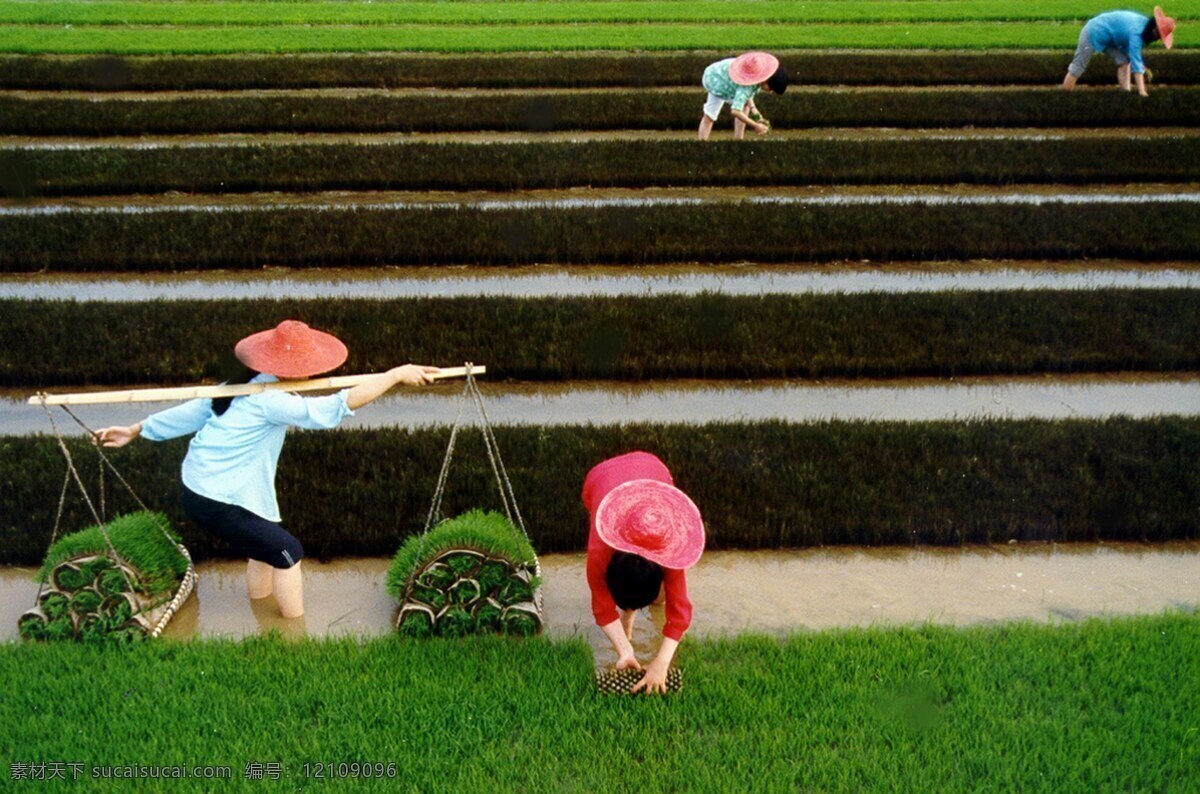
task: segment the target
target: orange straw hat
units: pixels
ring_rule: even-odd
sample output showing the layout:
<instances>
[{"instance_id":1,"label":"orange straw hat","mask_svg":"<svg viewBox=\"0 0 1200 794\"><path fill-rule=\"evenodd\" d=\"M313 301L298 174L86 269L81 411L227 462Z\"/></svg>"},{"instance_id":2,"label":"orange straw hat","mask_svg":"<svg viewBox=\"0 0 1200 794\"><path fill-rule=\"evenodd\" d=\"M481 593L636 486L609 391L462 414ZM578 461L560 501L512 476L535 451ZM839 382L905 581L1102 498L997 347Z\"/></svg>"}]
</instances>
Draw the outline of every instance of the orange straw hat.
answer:
<instances>
[{"instance_id":1,"label":"orange straw hat","mask_svg":"<svg viewBox=\"0 0 1200 794\"><path fill-rule=\"evenodd\" d=\"M749 52L735 58L729 69L730 79L735 83L741 85L757 85L764 82L779 69L779 59L767 52Z\"/></svg>"},{"instance_id":2,"label":"orange straw hat","mask_svg":"<svg viewBox=\"0 0 1200 794\"><path fill-rule=\"evenodd\" d=\"M346 360L348 353L346 346L333 335L312 329L305 323L294 320L285 320L275 328L250 335L239 341L235 347L235 356L246 366L256 371L287 379L308 377L329 371L339 366Z\"/></svg>"},{"instance_id":3,"label":"orange straw hat","mask_svg":"<svg viewBox=\"0 0 1200 794\"><path fill-rule=\"evenodd\" d=\"M1166 16L1163 10L1160 6L1155 6L1154 11L1155 20L1159 31L1161 39L1166 49L1170 49L1173 44L1173 32L1175 28L1175 19Z\"/></svg>"},{"instance_id":4,"label":"orange straw hat","mask_svg":"<svg viewBox=\"0 0 1200 794\"><path fill-rule=\"evenodd\" d=\"M596 530L600 539L613 549L636 554L669 569L687 569L698 561L705 546L705 531L699 509L682 490L656 480L640 479L626 482L614 488L604 497L595 513Z\"/></svg>"}]
</instances>

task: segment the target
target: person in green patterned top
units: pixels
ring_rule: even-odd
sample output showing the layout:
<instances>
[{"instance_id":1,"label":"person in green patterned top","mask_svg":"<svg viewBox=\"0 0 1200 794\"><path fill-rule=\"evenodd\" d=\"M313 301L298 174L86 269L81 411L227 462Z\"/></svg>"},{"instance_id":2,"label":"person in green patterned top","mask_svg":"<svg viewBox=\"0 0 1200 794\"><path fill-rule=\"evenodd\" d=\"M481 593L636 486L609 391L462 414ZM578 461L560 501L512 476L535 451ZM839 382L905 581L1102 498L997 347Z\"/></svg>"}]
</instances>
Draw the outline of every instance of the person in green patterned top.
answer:
<instances>
[{"instance_id":1,"label":"person in green patterned top","mask_svg":"<svg viewBox=\"0 0 1200 794\"><path fill-rule=\"evenodd\" d=\"M788 75L775 56L762 52L752 52L710 64L705 71L701 81L708 94L699 128L699 140L707 140L723 106L729 103L734 120L734 139L742 139L747 125L761 135L766 134L770 128L757 109L753 98L761 91L783 95L788 85Z\"/></svg>"}]
</instances>

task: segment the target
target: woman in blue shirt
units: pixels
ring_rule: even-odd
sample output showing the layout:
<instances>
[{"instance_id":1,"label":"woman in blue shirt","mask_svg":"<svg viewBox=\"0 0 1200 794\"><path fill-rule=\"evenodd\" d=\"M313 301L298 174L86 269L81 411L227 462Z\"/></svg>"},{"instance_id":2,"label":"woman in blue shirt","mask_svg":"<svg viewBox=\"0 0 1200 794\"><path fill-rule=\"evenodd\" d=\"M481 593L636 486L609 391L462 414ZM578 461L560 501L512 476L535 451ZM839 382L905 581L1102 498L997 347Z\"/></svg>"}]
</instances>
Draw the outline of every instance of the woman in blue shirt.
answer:
<instances>
[{"instance_id":1,"label":"woman in blue shirt","mask_svg":"<svg viewBox=\"0 0 1200 794\"><path fill-rule=\"evenodd\" d=\"M1172 46L1175 21L1164 13L1161 7L1155 6L1153 19L1132 11L1112 11L1103 13L1089 20L1080 33L1076 52L1063 82L1064 89L1072 90L1096 51L1105 52L1117 65L1117 80L1120 87L1127 91L1131 89L1131 72L1140 95L1148 96L1145 86L1145 68L1142 56L1143 48L1160 39L1168 50Z\"/></svg>"},{"instance_id":2,"label":"woman in blue shirt","mask_svg":"<svg viewBox=\"0 0 1200 794\"><path fill-rule=\"evenodd\" d=\"M305 397L282 391L267 391L237 398L197 399L154 414L136 425L107 427L96 432L96 440L107 447L121 447L140 436L156 442L193 434L182 467L181 501L185 512L198 526L230 543L249 558L247 569L247 593L252 600L274 595L284 618L300 617L304 610L300 562L304 553L300 541L282 527L274 486L276 466L288 426L319 429L336 427L344 417L401 383L416 386L430 382L437 368L410 364L387 371L352 388L324 397ZM310 377L339 367L349 355L344 344L334 336L310 328L302 322L287 320L275 328L249 336L238 343L234 353L246 370L242 382L258 383Z\"/></svg>"}]
</instances>

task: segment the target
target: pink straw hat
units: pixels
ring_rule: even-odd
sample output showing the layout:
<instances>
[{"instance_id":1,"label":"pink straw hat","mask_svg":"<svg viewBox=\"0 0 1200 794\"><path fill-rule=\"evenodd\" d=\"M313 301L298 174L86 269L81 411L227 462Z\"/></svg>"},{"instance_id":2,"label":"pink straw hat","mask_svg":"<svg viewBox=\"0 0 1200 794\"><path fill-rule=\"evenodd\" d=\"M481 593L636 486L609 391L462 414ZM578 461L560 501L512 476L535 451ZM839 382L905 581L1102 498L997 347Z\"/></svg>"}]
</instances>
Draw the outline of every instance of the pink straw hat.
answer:
<instances>
[{"instance_id":1,"label":"pink straw hat","mask_svg":"<svg viewBox=\"0 0 1200 794\"><path fill-rule=\"evenodd\" d=\"M598 536L606 544L614 549L639 555L668 569L687 569L698 561L705 546L705 530L699 510L689 497L678 488L656 480L640 479L626 482L614 488L604 497L596 511L595 522Z\"/></svg>"},{"instance_id":2,"label":"pink straw hat","mask_svg":"<svg viewBox=\"0 0 1200 794\"><path fill-rule=\"evenodd\" d=\"M740 85L757 85L764 82L779 69L779 59L767 52L749 52L736 57L730 67L729 74L732 81Z\"/></svg>"},{"instance_id":3,"label":"pink straw hat","mask_svg":"<svg viewBox=\"0 0 1200 794\"><path fill-rule=\"evenodd\" d=\"M1174 19L1166 16L1164 10L1159 6L1155 6L1154 11L1155 20L1159 31L1161 39L1166 49L1170 49L1173 44L1173 32L1176 24Z\"/></svg>"},{"instance_id":4,"label":"pink straw hat","mask_svg":"<svg viewBox=\"0 0 1200 794\"><path fill-rule=\"evenodd\" d=\"M238 360L253 370L287 379L308 377L329 371L339 366L346 360L348 353L346 346L333 335L312 329L305 323L294 320L285 320L275 328L250 335L239 341L235 347L235 354Z\"/></svg>"}]
</instances>

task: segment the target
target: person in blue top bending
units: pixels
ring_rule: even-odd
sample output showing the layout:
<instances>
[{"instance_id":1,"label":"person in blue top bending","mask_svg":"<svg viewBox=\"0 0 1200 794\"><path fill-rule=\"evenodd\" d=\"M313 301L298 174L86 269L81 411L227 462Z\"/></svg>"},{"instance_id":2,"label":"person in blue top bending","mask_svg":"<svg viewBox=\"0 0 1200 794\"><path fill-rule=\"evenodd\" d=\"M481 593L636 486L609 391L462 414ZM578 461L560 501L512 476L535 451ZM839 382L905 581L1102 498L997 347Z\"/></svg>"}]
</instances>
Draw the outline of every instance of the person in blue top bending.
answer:
<instances>
[{"instance_id":1,"label":"person in blue top bending","mask_svg":"<svg viewBox=\"0 0 1200 794\"><path fill-rule=\"evenodd\" d=\"M112 426L96 431L95 440L107 447L122 447L140 436L155 442L193 434L182 467L181 501L185 512L200 528L224 540L248 558L247 587L251 600L274 595L284 618L300 617L304 611L300 561L304 554L300 541L281 526L274 484L276 468L287 428L325 429L335 427L346 416L401 383L416 386L430 382L439 368L409 364L384 372L352 388L323 397L305 397L279 390L232 398L197 399L154 414L133 426ZM287 320L272 329L241 339L234 352L244 371L229 381L256 383L309 377L332 370L344 362L349 351L335 336L312 329L302 322Z\"/></svg>"},{"instance_id":2,"label":"person in blue top bending","mask_svg":"<svg viewBox=\"0 0 1200 794\"><path fill-rule=\"evenodd\" d=\"M1166 49L1171 49L1175 20L1166 16L1161 7L1155 6L1153 19L1132 11L1121 10L1105 12L1089 20L1082 29L1075 54L1062 85L1065 90L1072 90L1096 51L1103 51L1117 64L1117 84L1126 91L1131 90L1131 72L1139 94L1147 97L1143 48L1161 39Z\"/></svg>"}]
</instances>

